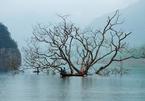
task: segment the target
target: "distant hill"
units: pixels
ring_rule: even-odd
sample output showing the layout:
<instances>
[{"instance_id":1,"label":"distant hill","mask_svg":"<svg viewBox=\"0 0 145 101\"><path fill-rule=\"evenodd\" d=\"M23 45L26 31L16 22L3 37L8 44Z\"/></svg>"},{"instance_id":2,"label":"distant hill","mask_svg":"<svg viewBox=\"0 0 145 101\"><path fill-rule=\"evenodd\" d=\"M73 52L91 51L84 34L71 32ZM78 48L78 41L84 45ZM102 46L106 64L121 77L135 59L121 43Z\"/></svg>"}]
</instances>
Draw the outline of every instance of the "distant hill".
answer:
<instances>
[{"instance_id":1,"label":"distant hill","mask_svg":"<svg viewBox=\"0 0 145 101\"><path fill-rule=\"evenodd\" d=\"M11 38L10 33L8 30L8 28L1 23L0 24L0 48L17 48L17 43Z\"/></svg>"},{"instance_id":2,"label":"distant hill","mask_svg":"<svg viewBox=\"0 0 145 101\"><path fill-rule=\"evenodd\" d=\"M19 50L17 46L17 43L11 38L10 33L11 32L9 32L7 27L1 23L0 24L0 72L5 71L15 70L19 68L18 67L21 65L21 55Z\"/></svg>"},{"instance_id":3,"label":"distant hill","mask_svg":"<svg viewBox=\"0 0 145 101\"><path fill-rule=\"evenodd\" d=\"M120 20L125 22L119 27L124 31L131 32L132 32L132 35L129 37L128 42L129 42L131 46L136 46L134 47L139 46L145 44L145 0L142 0L137 3L133 5L129 6L129 7L122 10L120 10L121 17L120 17L121 19ZM106 21L107 17L115 13L113 12L114 13L107 14L99 18L97 18L94 20L92 22L89 26L93 27L94 28L99 28L97 27L101 28L104 24Z\"/></svg>"}]
</instances>

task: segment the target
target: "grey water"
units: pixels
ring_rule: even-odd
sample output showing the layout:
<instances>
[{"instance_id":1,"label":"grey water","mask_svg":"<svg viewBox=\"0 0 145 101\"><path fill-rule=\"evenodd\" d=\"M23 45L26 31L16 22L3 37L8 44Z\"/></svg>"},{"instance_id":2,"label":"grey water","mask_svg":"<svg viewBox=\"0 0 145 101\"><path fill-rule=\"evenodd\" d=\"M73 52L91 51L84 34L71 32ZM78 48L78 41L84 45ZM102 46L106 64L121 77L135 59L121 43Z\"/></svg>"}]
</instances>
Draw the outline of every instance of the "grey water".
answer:
<instances>
[{"instance_id":1,"label":"grey water","mask_svg":"<svg viewBox=\"0 0 145 101\"><path fill-rule=\"evenodd\" d=\"M129 73L125 75L121 76L115 76L103 77L99 76L79 77L61 78L57 75L50 75L42 74L38 75L30 73L21 73L16 75L8 74L1 74L0 77L0 101L145 101L145 65L141 65L137 66L134 66L130 67Z\"/></svg>"}]
</instances>

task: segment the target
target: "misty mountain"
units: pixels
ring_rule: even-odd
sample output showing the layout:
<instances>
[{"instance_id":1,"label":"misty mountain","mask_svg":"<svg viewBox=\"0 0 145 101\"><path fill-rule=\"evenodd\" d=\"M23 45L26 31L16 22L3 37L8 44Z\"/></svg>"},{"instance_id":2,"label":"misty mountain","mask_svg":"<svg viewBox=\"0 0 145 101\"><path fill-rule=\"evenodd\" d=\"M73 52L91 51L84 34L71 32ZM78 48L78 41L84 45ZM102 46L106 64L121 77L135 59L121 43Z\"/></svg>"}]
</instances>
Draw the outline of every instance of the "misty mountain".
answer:
<instances>
[{"instance_id":1,"label":"misty mountain","mask_svg":"<svg viewBox=\"0 0 145 101\"><path fill-rule=\"evenodd\" d=\"M11 38L10 33L8 30L8 28L1 23L0 24L0 48L17 48L17 43Z\"/></svg>"},{"instance_id":2,"label":"misty mountain","mask_svg":"<svg viewBox=\"0 0 145 101\"><path fill-rule=\"evenodd\" d=\"M120 13L120 21L123 21L124 23L118 27L122 30L126 32L132 32L132 34L129 38L128 41L131 46L139 46L145 44L145 1L143 0L142 0L137 3L126 8L119 11ZM107 21L107 17L112 15L115 13L113 12L109 14L107 14L99 18L94 19L90 25L91 27L96 28L102 28L106 22Z\"/></svg>"},{"instance_id":3,"label":"misty mountain","mask_svg":"<svg viewBox=\"0 0 145 101\"><path fill-rule=\"evenodd\" d=\"M17 44L11 37L11 36L10 32L9 32L7 27L1 23L0 24L0 72L3 71L7 71L14 70L18 69L18 68L21 64L21 54L17 46Z\"/></svg>"}]
</instances>

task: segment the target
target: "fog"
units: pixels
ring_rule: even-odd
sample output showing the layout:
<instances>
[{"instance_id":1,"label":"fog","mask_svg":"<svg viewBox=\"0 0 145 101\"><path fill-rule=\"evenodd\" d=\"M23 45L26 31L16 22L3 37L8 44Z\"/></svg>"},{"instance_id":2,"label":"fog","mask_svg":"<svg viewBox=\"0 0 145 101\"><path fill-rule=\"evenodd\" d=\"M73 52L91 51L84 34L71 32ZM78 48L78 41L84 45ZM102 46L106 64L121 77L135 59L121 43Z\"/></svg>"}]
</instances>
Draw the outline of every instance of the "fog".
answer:
<instances>
[{"instance_id":1,"label":"fog","mask_svg":"<svg viewBox=\"0 0 145 101\"><path fill-rule=\"evenodd\" d=\"M117 9L122 9L127 7L139 1L137 0L127 0L129 1L123 0L0 0L0 22L4 23L9 29L12 34L13 40L14 38L17 42L20 48L22 47L26 40L32 32L32 27L38 23L47 23L56 21L57 17L57 14L64 15L70 15L71 18L74 22L83 27L88 25L94 19L108 13L113 11Z\"/></svg>"}]
</instances>

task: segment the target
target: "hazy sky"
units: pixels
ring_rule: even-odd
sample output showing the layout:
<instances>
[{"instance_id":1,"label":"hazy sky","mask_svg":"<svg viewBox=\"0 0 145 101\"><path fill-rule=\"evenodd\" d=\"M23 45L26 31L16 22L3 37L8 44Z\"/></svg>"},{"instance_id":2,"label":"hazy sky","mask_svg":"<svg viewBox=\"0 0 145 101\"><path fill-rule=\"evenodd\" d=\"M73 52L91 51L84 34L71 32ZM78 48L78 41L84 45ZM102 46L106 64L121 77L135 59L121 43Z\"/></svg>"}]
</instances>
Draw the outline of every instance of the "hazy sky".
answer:
<instances>
[{"instance_id":1,"label":"hazy sky","mask_svg":"<svg viewBox=\"0 0 145 101\"><path fill-rule=\"evenodd\" d=\"M82 19L88 20L94 18L103 14L119 8L124 8L133 3L139 0L0 0L0 14L4 16L15 17L15 16L18 17L22 15L26 16L30 16L27 14L34 15L38 15L42 16L47 15L53 16L57 14L68 14L76 18L77 19L84 18Z\"/></svg>"},{"instance_id":2,"label":"hazy sky","mask_svg":"<svg viewBox=\"0 0 145 101\"><path fill-rule=\"evenodd\" d=\"M12 34L12 37L21 45L27 37L28 35L32 33L32 26L36 24L37 23L49 22L53 22L56 18L56 14L60 14L63 15L67 14L70 15L73 20L77 23L81 25L86 25L88 24L95 19L95 18L107 13L111 12L117 9L121 9L126 7L138 1L139 0L0 0L0 22L4 23L9 29Z\"/></svg>"}]
</instances>

